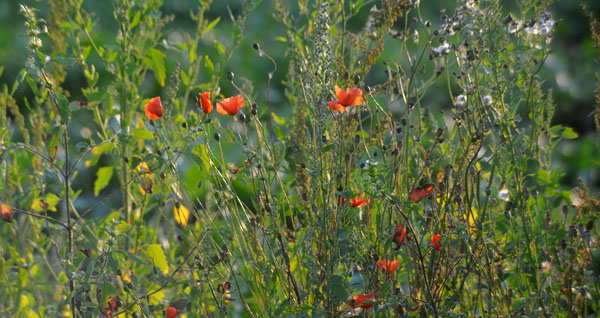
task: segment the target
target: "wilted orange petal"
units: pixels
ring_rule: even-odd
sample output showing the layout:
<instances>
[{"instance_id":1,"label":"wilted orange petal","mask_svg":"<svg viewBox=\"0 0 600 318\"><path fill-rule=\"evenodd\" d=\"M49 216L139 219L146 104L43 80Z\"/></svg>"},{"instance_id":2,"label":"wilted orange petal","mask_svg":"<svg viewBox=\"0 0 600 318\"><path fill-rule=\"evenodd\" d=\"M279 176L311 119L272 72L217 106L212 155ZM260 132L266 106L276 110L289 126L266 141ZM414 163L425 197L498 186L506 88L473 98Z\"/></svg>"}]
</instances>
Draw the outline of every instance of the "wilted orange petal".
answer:
<instances>
[{"instance_id":1,"label":"wilted orange petal","mask_svg":"<svg viewBox=\"0 0 600 318\"><path fill-rule=\"evenodd\" d=\"M12 222L12 217L13 213L11 208L9 205L5 204L0 204L0 213L3 220L10 223Z\"/></svg>"},{"instance_id":2,"label":"wilted orange petal","mask_svg":"<svg viewBox=\"0 0 600 318\"><path fill-rule=\"evenodd\" d=\"M409 198L411 202L416 203L429 196L435 187L433 184L428 184L422 187L413 189L409 195Z\"/></svg>"},{"instance_id":3,"label":"wilted orange petal","mask_svg":"<svg viewBox=\"0 0 600 318\"><path fill-rule=\"evenodd\" d=\"M406 236L407 230L405 226L401 224L400 224L395 227L394 235L392 239L395 244L396 242L396 247L393 249L397 250L401 247L404 241Z\"/></svg>"},{"instance_id":4,"label":"wilted orange petal","mask_svg":"<svg viewBox=\"0 0 600 318\"><path fill-rule=\"evenodd\" d=\"M434 246L434 248L438 251L442 250L441 249L440 241L441 237L441 235L440 234L436 234L431 237L431 242Z\"/></svg>"}]
</instances>

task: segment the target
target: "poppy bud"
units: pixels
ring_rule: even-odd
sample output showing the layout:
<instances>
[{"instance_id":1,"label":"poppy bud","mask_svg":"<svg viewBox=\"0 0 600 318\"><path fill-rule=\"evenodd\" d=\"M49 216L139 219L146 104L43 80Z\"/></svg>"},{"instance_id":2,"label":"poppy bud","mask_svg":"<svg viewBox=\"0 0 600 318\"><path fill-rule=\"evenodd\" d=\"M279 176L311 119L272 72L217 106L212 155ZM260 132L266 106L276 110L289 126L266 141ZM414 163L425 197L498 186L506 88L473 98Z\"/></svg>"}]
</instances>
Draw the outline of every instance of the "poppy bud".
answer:
<instances>
[{"instance_id":1,"label":"poppy bud","mask_svg":"<svg viewBox=\"0 0 600 318\"><path fill-rule=\"evenodd\" d=\"M183 121L182 126L185 130L187 128L187 124L188 123L184 122Z\"/></svg>"},{"instance_id":2,"label":"poppy bud","mask_svg":"<svg viewBox=\"0 0 600 318\"><path fill-rule=\"evenodd\" d=\"M254 44L253 42L253 48L258 51L260 49L259 44L255 42Z\"/></svg>"},{"instance_id":3,"label":"poppy bud","mask_svg":"<svg viewBox=\"0 0 600 318\"><path fill-rule=\"evenodd\" d=\"M177 239L179 242L183 242L183 236L181 235L177 235Z\"/></svg>"},{"instance_id":4,"label":"poppy bud","mask_svg":"<svg viewBox=\"0 0 600 318\"><path fill-rule=\"evenodd\" d=\"M300 165L301 168L304 169L306 168L306 166L304 162L301 162Z\"/></svg>"},{"instance_id":5,"label":"poppy bud","mask_svg":"<svg viewBox=\"0 0 600 318\"><path fill-rule=\"evenodd\" d=\"M354 84L357 85L360 81L361 77L360 79L360 74L359 76L358 74L354 76Z\"/></svg>"},{"instance_id":6,"label":"poppy bud","mask_svg":"<svg viewBox=\"0 0 600 318\"><path fill-rule=\"evenodd\" d=\"M405 126L407 125L407 121L406 118L402 118L401 121L402 125Z\"/></svg>"},{"instance_id":7,"label":"poppy bud","mask_svg":"<svg viewBox=\"0 0 600 318\"><path fill-rule=\"evenodd\" d=\"M591 221L588 221L586 225L586 229L587 231L591 231L593 229L594 225L594 221L593 220L589 220Z\"/></svg>"},{"instance_id":8,"label":"poppy bud","mask_svg":"<svg viewBox=\"0 0 600 318\"><path fill-rule=\"evenodd\" d=\"M327 142L327 138L326 135L322 135L322 142L325 143Z\"/></svg>"},{"instance_id":9,"label":"poppy bud","mask_svg":"<svg viewBox=\"0 0 600 318\"><path fill-rule=\"evenodd\" d=\"M373 89L369 86L365 86L365 92L368 94L370 94L372 90Z\"/></svg>"},{"instance_id":10,"label":"poppy bud","mask_svg":"<svg viewBox=\"0 0 600 318\"><path fill-rule=\"evenodd\" d=\"M129 163L129 160L127 156L124 156L123 159L125 163Z\"/></svg>"},{"instance_id":11,"label":"poppy bud","mask_svg":"<svg viewBox=\"0 0 600 318\"><path fill-rule=\"evenodd\" d=\"M425 22L425 26L428 27L430 27L432 23L431 22L430 20L426 20Z\"/></svg>"},{"instance_id":12,"label":"poppy bud","mask_svg":"<svg viewBox=\"0 0 600 318\"><path fill-rule=\"evenodd\" d=\"M202 181L200 181L197 183L197 187L200 188L202 187Z\"/></svg>"},{"instance_id":13,"label":"poppy bud","mask_svg":"<svg viewBox=\"0 0 600 318\"><path fill-rule=\"evenodd\" d=\"M227 75L226 73L227 78L229 81L233 81L234 80L234 76L235 76L233 72L227 72Z\"/></svg>"},{"instance_id":14,"label":"poppy bud","mask_svg":"<svg viewBox=\"0 0 600 318\"><path fill-rule=\"evenodd\" d=\"M350 72L346 71L343 73L343 79L346 80L349 78L349 73Z\"/></svg>"},{"instance_id":15,"label":"poppy bud","mask_svg":"<svg viewBox=\"0 0 600 318\"><path fill-rule=\"evenodd\" d=\"M218 133L214 133L213 138L214 136L214 138L217 142L220 141L220 134Z\"/></svg>"},{"instance_id":16,"label":"poppy bud","mask_svg":"<svg viewBox=\"0 0 600 318\"><path fill-rule=\"evenodd\" d=\"M562 211L565 216L569 215L568 214L568 207L565 205L562 206Z\"/></svg>"},{"instance_id":17,"label":"poppy bud","mask_svg":"<svg viewBox=\"0 0 600 318\"><path fill-rule=\"evenodd\" d=\"M241 113L238 116L239 120L243 123L247 122L246 121L246 117L245 114Z\"/></svg>"},{"instance_id":18,"label":"poppy bud","mask_svg":"<svg viewBox=\"0 0 600 318\"><path fill-rule=\"evenodd\" d=\"M165 176L165 172L163 171L161 171L160 175L159 173L160 178L164 180L166 175Z\"/></svg>"},{"instance_id":19,"label":"poppy bud","mask_svg":"<svg viewBox=\"0 0 600 318\"><path fill-rule=\"evenodd\" d=\"M443 130L442 128L438 128L436 132L436 136L439 137L442 135L443 131Z\"/></svg>"},{"instance_id":20,"label":"poppy bud","mask_svg":"<svg viewBox=\"0 0 600 318\"><path fill-rule=\"evenodd\" d=\"M206 118L204 122L204 123L209 124L211 122L211 118Z\"/></svg>"},{"instance_id":21,"label":"poppy bud","mask_svg":"<svg viewBox=\"0 0 600 318\"><path fill-rule=\"evenodd\" d=\"M439 31L438 30L434 30L433 34L434 36L438 36L439 35Z\"/></svg>"}]
</instances>

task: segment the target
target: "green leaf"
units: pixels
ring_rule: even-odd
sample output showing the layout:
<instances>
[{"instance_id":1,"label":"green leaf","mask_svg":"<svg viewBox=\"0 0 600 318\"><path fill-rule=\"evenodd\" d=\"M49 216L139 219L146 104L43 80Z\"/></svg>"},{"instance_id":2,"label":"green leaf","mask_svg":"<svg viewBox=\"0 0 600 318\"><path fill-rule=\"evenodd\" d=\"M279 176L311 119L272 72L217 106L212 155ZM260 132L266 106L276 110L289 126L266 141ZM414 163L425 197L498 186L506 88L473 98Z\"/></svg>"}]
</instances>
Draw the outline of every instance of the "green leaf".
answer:
<instances>
[{"instance_id":1,"label":"green leaf","mask_svg":"<svg viewBox=\"0 0 600 318\"><path fill-rule=\"evenodd\" d=\"M220 21L220 17L217 17L212 21L202 30L202 34L204 34L212 30Z\"/></svg>"},{"instance_id":2,"label":"green leaf","mask_svg":"<svg viewBox=\"0 0 600 318\"><path fill-rule=\"evenodd\" d=\"M166 73L166 68L164 62L166 55L162 52L154 48L150 48L146 57L144 60L145 64L154 71L155 76L160 85L163 86L165 85Z\"/></svg>"},{"instance_id":3,"label":"green leaf","mask_svg":"<svg viewBox=\"0 0 600 318\"><path fill-rule=\"evenodd\" d=\"M15 92L23 81L24 81L25 78L27 73L26 69L22 69L19 73L13 85L10 95L14 95Z\"/></svg>"},{"instance_id":4,"label":"green leaf","mask_svg":"<svg viewBox=\"0 0 600 318\"><path fill-rule=\"evenodd\" d=\"M562 138L567 139L574 139L578 137L578 135L571 127L567 127L562 131L561 136Z\"/></svg>"},{"instance_id":5,"label":"green leaf","mask_svg":"<svg viewBox=\"0 0 600 318\"><path fill-rule=\"evenodd\" d=\"M214 63L212 61L208 56L209 55L205 55L205 61L204 65L205 67L211 74L214 73L215 67L214 68Z\"/></svg>"},{"instance_id":6,"label":"green leaf","mask_svg":"<svg viewBox=\"0 0 600 318\"><path fill-rule=\"evenodd\" d=\"M272 112L271 114L273 118L274 121L281 126L285 126L286 124L286 119L278 116L276 113Z\"/></svg>"},{"instance_id":7,"label":"green leaf","mask_svg":"<svg viewBox=\"0 0 600 318\"><path fill-rule=\"evenodd\" d=\"M94 192L95 196L98 196L100 191L106 187L108 185L113 174L113 166L109 166L107 167L103 167L99 168L97 172L97 176L96 180L94 184Z\"/></svg>"},{"instance_id":8,"label":"green leaf","mask_svg":"<svg viewBox=\"0 0 600 318\"><path fill-rule=\"evenodd\" d=\"M219 54L220 55L224 55L226 54L226 50L224 46L215 39L214 41L214 45L217 50L217 51Z\"/></svg>"},{"instance_id":9,"label":"green leaf","mask_svg":"<svg viewBox=\"0 0 600 318\"><path fill-rule=\"evenodd\" d=\"M153 260L153 264L166 274L168 274L169 270L168 265L165 254L160 244L153 244L148 246L147 253L148 257L152 259Z\"/></svg>"},{"instance_id":10,"label":"green leaf","mask_svg":"<svg viewBox=\"0 0 600 318\"><path fill-rule=\"evenodd\" d=\"M206 151L206 146L202 144L198 145L194 148L193 153L197 155L200 159L202 164L200 166L204 171L208 172L210 171L211 163L210 158L209 160L207 149Z\"/></svg>"},{"instance_id":11,"label":"green leaf","mask_svg":"<svg viewBox=\"0 0 600 318\"><path fill-rule=\"evenodd\" d=\"M149 131L145 129L141 128L136 128L134 131L134 137L140 140L145 140L154 139L154 138L153 134Z\"/></svg>"},{"instance_id":12,"label":"green leaf","mask_svg":"<svg viewBox=\"0 0 600 318\"><path fill-rule=\"evenodd\" d=\"M348 294L345 287L344 280L341 276L337 275L333 275L328 279L327 286L331 291L336 298L341 301L345 301L348 297Z\"/></svg>"},{"instance_id":13,"label":"green leaf","mask_svg":"<svg viewBox=\"0 0 600 318\"><path fill-rule=\"evenodd\" d=\"M44 199L45 203L48 204L48 210L56 212L56 206L60 200L60 198L56 195L52 193L47 193Z\"/></svg>"}]
</instances>

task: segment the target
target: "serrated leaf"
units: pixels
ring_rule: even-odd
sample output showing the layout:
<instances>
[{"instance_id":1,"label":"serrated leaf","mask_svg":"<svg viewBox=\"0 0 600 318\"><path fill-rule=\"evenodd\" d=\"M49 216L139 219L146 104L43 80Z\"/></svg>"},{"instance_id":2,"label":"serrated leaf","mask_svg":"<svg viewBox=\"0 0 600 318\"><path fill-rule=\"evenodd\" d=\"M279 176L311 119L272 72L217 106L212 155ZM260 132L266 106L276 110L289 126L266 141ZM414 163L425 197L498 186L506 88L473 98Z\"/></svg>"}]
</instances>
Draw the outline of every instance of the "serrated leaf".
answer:
<instances>
[{"instance_id":1,"label":"serrated leaf","mask_svg":"<svg viewBox=\"0 0 600 318\"><path fill-rule=\"evenodd\" d=\"M154 138L153 134L149 131L145 129L141 128L137 128L134 130L134 134L133 134L135 138L141 140L145 140L154 139Z\"/></svg>"},{"instance_id":2,"label":"serrated leaf","mask_svg":"<svg viewBox=\"0 0 600 318\"><path fill-rule=\"evenodd\" d=\"M165 86L166 72L166 68L164 62L166 55L162 52L154 48L150 48L144 61L148 67L152 69L158 82L161 86Z\"/></svg>"},{"instance_id":3,"label":"serrated leaf","mask_svg":"<svg viewBox=\"0 0 600 318\"><path fill-rule=\"evenodd\" d=\"M168 265L165 254L160 244L151 244L153 245L149 245L147 249L147 253L148 257L152 259L154 265L156 266L162 271L166 274L168 274L169 270Z\"/></svg>"},{"instance_id":4,"label":"serrated leaf","mask_svg":"<svg viewBox=\"0 0 600 318\"><path fill-rule=\"evenodd\" d=\"M106 166L108 167L103 167L99 168L96 174L97 178L94 184L94 192L95 196L98 196L100 191L106 187L109 183L111 178L112 178L114 168L112 167L114 166Z\"/></svg>"},{"instance_id":5,"label":"serrated leaf","mask_svg":"<svg viewBox=\"0 0 600 318\"><path fill-rule=\"evenodd\" d=\"M341 276L337 275L333 275L328 279L327 286L331 291L336 298L341 301L345 301L348 297L348 294L345 287L344 280Z\"/></svg>"}]
</instances>

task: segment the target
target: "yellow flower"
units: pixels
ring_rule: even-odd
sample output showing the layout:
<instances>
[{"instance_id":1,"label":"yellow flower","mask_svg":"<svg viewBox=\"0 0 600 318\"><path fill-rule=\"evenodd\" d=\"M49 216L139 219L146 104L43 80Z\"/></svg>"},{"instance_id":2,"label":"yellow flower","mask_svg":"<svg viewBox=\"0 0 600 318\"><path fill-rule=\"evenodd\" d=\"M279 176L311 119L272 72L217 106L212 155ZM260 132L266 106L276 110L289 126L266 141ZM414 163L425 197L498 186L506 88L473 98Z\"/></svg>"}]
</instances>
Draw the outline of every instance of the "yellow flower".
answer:
<instances>
[{"instance_id":1,"label":"yellow flower","mask_svg":"<svg viewBox=\"0 0 600 318\"><path fill-rule=\"evenodd\" d=\"M183 227L186 227L188 223L189 217L189 210L184 206L179 203L176 203L174 207L174 213L175 221Z\"/></svg>"}]
</instances>

